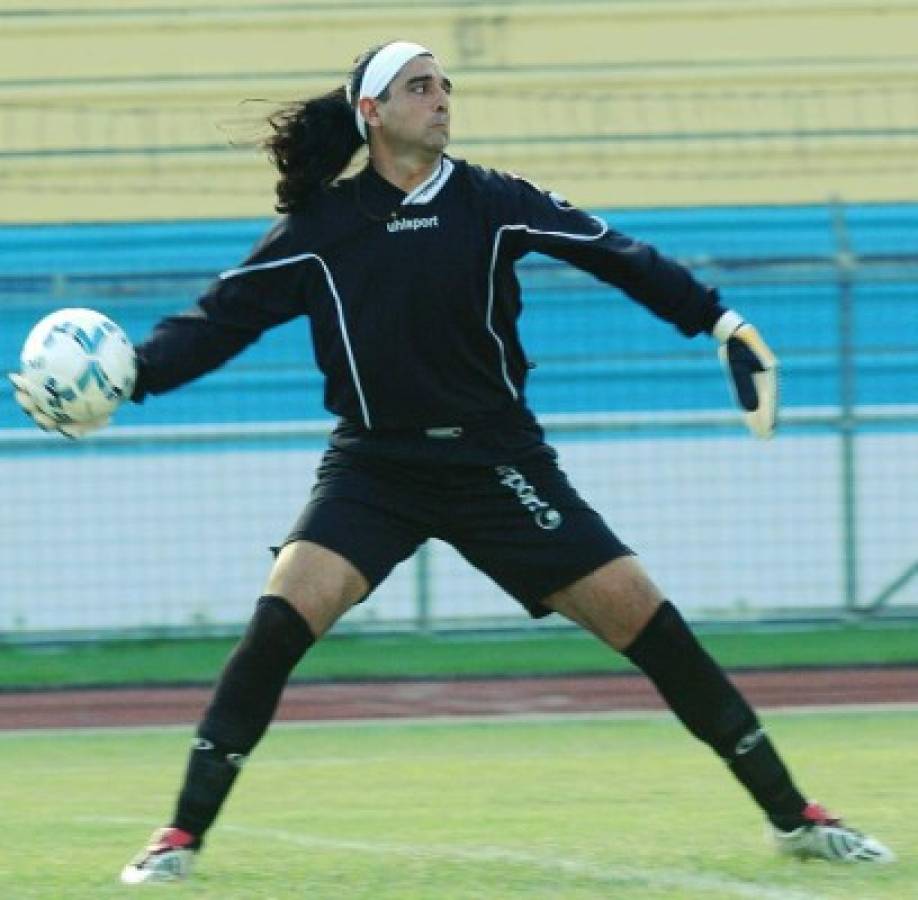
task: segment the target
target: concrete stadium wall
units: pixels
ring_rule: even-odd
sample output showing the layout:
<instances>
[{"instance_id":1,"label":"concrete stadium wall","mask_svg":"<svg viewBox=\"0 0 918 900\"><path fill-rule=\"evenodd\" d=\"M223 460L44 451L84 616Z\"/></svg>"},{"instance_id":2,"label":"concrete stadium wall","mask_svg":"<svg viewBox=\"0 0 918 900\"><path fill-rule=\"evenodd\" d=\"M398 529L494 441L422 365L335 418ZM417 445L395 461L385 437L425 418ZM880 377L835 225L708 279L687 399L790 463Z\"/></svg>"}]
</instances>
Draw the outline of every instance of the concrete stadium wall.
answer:
<instances>
[{"instance_id":1,"label":"concrete stadium wall","mask_svg":"<svg viewBox=\"0 0 918 900\"><path fill-rule=\"evenodd\" d=\"M292 99L339 84L349 60L374 42L402 35L423 41L437 51L457 82L455 152L544 181L584 205L636 206L821 201L834 194L851 201L917 198L914 161L918 156L917 65L918 1L831 0L728 2L724 0L525 2L451 2L423 5L348 0L283 6L206 0L184 10L163 2L32 3L29 13L0 14L0 86L5 98L0 111L0 222L265 215L272 209L272 175L251 146L231 151L227 144L250 142L270 104L239 104L247 98Z\"/></svg>"}]
</instances>

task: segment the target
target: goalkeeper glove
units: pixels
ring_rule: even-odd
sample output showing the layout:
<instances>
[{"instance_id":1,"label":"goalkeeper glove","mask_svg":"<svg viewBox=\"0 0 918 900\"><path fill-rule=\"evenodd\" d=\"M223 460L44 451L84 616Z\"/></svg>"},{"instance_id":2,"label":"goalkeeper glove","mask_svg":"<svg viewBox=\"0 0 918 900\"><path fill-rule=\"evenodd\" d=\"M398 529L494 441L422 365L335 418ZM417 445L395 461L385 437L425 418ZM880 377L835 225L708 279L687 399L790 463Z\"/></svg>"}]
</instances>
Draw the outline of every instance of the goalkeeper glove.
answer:
<instances>
[{"instance_id":1,"label":"goalkeeper glove","mask_svg":"<svg viewBox=\"0 0 918 900\"><path fill-rule=\"evenodd\" d=\"M745 424L756 437L765 439L771 437L775 430L778 405L777 360L754 327L743 320L741 316L729 309L718 320L713 330L713 335L720 343L718 354L736 403L742 408Z\"/></svg>"},{"instance_id":2,"label":"goalkeeper glove","mask_svg":"<svg viewBox=\"0 0 918 900\"><path fill-rule=\"evenodd\" d=\"M28 383L22 376L16 373L9 373L8 377L14 388L14 398L21 408L34 422L38 427L45 431L57 431L66 437L72 439L82 438L108 424L111 417L107 415L91 420L77 423L73 422L60 422L45 412L34 398L30 392Z\"/></svg>"}]
</instances>

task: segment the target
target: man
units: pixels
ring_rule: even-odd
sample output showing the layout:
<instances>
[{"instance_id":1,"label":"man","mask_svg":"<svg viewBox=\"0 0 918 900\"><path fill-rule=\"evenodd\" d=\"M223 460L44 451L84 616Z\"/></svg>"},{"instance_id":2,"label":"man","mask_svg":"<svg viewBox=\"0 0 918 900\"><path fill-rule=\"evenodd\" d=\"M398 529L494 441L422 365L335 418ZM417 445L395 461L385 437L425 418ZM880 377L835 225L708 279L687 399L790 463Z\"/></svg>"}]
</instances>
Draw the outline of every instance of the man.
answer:
<instances>
[{"instance_id":1,"label":"man","mask_svg":"<svg viewBox=\"0 0 918 900\"><path fill-rule=\"evenodd\" d=\"M523 308L513 264L530 250L556 256L617 287L689 337L705 331L715 337L748 423L757 436L770 436L775 423L776 361L755 330L682 267L526 181L448 158L451 83L432 54L417 44L396 41L363 54L344 88L291 106L274 116L267 147L278 169L278 211L285 214L242 266L223 273L191 311L165 319L138 349L139 375L135 399L167 391L218 367L270 327L308 314L317 362L326 378L325 406L340 417L309 502L281 548L248 630L226 665L197 732L174 817L121 873L127 884L171 880L187 874L243 763L270 723L289 673L312 644L430 536L448 541L538 618L556 611L594 633L645 671L687 729L714 749L767 815L780 849L792 855L846 861L891 861L894 855L882 844L845 826L799 792L752 709L702 647L629 550L569 485L523 397L528 366L515 324ZM72 426L43 415L15 375L19 403L42 425L78 437L104 422ZM370 164L354 178L339 178L364 140L369 144Z\"/></svg>"}]
</instances>

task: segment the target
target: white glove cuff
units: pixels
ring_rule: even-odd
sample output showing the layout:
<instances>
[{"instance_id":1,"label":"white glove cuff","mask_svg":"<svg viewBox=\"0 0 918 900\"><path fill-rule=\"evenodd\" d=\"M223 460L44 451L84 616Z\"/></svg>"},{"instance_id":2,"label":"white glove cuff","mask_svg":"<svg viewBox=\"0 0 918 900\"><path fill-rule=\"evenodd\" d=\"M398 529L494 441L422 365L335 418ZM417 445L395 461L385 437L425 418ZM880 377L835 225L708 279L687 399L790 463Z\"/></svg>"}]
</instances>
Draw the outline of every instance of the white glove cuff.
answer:
<instances>
[{"instance_id":1,"label":"white glove cuff","mask_svg":"<svg viewBox=\"0 0 918 900\"><path fill-rule=\"evenodd\" d=\"M711 334L723 345L745 321L741 315L733 310L726 310L720 317L715 324Z\"/></svg>"}]
</instances>

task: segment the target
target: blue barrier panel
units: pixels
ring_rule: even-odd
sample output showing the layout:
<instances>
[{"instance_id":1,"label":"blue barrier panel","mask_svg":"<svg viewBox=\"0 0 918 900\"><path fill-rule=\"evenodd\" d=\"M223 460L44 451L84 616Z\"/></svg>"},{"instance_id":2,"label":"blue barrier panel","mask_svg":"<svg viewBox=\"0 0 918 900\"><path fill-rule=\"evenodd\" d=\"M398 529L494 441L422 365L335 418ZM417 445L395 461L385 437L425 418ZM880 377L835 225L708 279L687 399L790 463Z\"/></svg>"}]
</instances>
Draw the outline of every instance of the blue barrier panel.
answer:
<instances>
[{"instance_id":1,"label":"blue barrier panel","mask_svg":"<svg viewBox=\"0 0 918 900\"><path fill-rule=\"evenodd\" d=\"M834 263L841 246L836 209L822 206L667 209L601 212L613 227L651 243L692 266L702 278L722 287L725 300L757 323L782 358L783 402L795 406L834 405L839 401L839 279L852 278L857 403L911 403L918 395L918 327L912 312L918 292L918 204L850 206L843 209L845 236L860 262L852 272L842 272ZM33 323L49 311L69 304L100 308L121 323L132 338L139 341L160 316L187 307L217 272L237 264L268 226L268 220L221 220L193 222L7 226L0 228L0 363L15 368L20 344ZM729 404L708 340L687 341L614 290L563 264L534 255L519 265L526 307L521 326L525 343L536 365L529 387L530 402L538 412L715 409ZM225 368L180 391L119 413L120 424L279 421L323 417L321 378L314 365L306 321L298 320L270 333ZM0 404L0 428L28 427L10 403Z\"/></svg>"}]
</instances>

